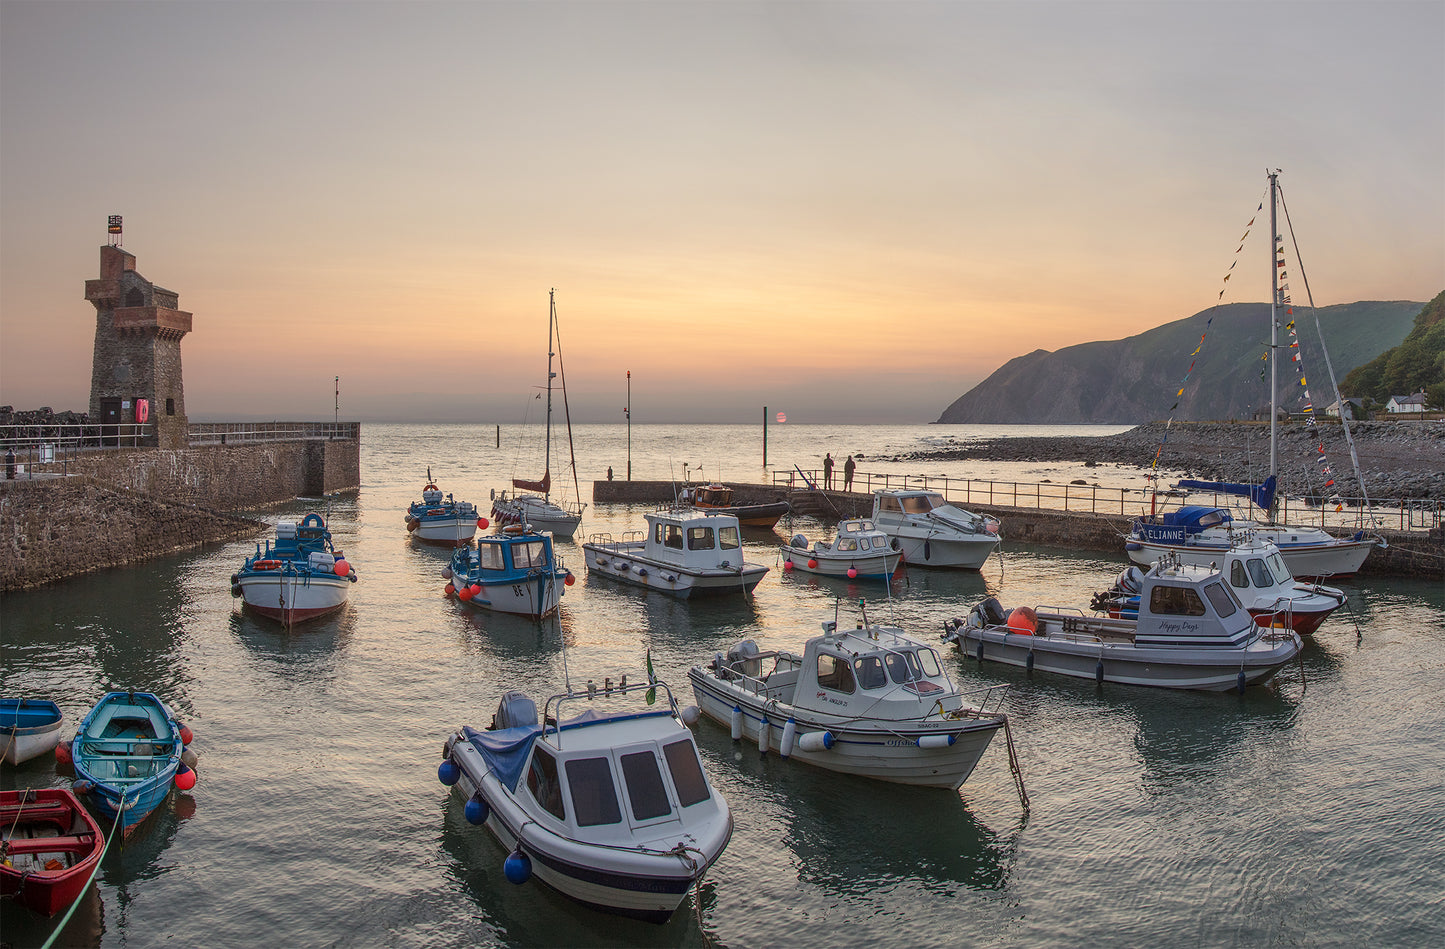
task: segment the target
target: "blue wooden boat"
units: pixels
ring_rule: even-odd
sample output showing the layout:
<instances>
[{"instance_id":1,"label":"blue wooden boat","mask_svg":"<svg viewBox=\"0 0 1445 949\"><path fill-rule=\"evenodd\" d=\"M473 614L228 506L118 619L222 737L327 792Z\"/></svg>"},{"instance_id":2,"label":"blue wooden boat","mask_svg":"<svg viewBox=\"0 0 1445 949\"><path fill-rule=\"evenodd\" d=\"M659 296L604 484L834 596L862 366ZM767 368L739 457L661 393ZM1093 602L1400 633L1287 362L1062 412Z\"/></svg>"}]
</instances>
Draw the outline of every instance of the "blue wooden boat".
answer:
<instances>
[{"instance_id":1,"label":"blue wooden boat","mask_svg":"<svg viewBox=\"0 0 1445 949\"><path fill-rule=\"evenodd\" d=\"M573 584L574 578L556 556L551 533L535 533L518 525L508 525L502 534L477 538L476 546L458 549L442 575L447 579L446 593L474 606L541 619L555 611L565 587Z\"/></svg>"},{"instance_id":2,"label":"blue wooden boat","mask_svg":"<svg viewBox=\"0 0 1445 949\"><path fill-rule=\"evenodd\" d=\"M101 816L121 824L122 832L128 834L166 799L173 785L188 789L194 785L194 771L181 761L189 731L177 722L166 705L155 694L140 692L109 692L87 713L69 747L77 777L72 789L89 801Z\"/></svg>"},{"instance_id":3,"label":"blue wooden boat","mask_svg":"<svg viewBox=\"0 0 1445 949\"><path fill-rule=\"evenodd\" d=\"M55 702L47 700L0 697L0 743L3 747L3 760L13 766L53 750L59 742L63 714Z\"/></svg>"}]
</instances>

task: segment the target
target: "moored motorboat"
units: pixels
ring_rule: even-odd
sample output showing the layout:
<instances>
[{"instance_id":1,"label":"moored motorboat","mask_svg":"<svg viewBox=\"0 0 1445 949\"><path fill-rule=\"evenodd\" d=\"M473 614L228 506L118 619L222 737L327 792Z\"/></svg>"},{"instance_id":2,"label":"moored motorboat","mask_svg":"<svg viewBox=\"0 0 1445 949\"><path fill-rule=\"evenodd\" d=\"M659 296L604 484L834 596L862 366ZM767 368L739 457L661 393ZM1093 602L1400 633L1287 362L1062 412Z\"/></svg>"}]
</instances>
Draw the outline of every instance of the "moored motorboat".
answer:
<instances>
[{"instance_id":1,"label":"moored motorboat","mask_svg":"<svg viewBox=\"0 0 1445 949\"><path fill-rule=\"evenodd\" d=\"M727 801L709 784L692 737L666 684L655 680L628 685L623 682L561 693L547 698L540 721L534 701L519 691L504 694L489 729L464 727L447 738L438 777L466 798L465 817L471 824L483 824L510 853L504 863L504 875L518 885L534 876L567 897L599 910L658 923L666 922L726 847L734 827ZM660 708L652 704L658 692L666 700Z\"/></svg>"},{"instance_id":2,"label":"moored motorboat","mask_svg":"<svg viewBox=\"0 0 1445 949\"><path fill-rule=\"evenodd\" d=\"M319 514L307 513L300 523L288 520L277 522L275 540L268 540L264 551L258 543L255 553L246 559L240 571L231 577L233 596L242 598L246 607L288 625L322 616L346 606L351 586L358 579L355 569L332 544L331 533Z\"/></svg>"},{"instance_id":3,"label":"moored motorboat","mask_svg":"<svg viewBox=\"0 0 1445 949\"><path fill-rule=\"evenodd\" d=\"M169 794L173 785L185 791L195 786L194 754L187 749L192 732L177 721L165 703L152 693L114 691L104 696L87 714L67 750L77 776L72 789L89 800L101 816L121 825L124 834L130 834Z\"/></svg>"},{"instance_id":4,"label":"moored motorboat","mask_svg":"<svg viewBox=\"0 0 1445 949\"><path fill-rule=\"evenodd\" d=\"M470 502L458 501L450 494L444 494L431 479L428 469L428 480L423 489L421 501L411 503L404 518L407 529L414 538L427 543L457 547L468 545L478 528L486 529L486 518L479 518L475 506Z\"/></svg>"},{"instance_id":5,"label":"moored motorboat","mask_svg":"<svg viewBox=\"0 0 1445 949\"><path fill-rule=\"evenodd\" d=\"M945 623L944 638L970 657L1097 681L1169 688L1222 691L1265 682L1302 651L1301 640L1293 630L1259 626L1217 569L1188 564L1166 556L1144 573L1137 619L1101 617L1049 607L1021 607L1007 611L992 597L985 599L963 620Z\"/></svg>"},{"instance_id":6,"label":"moored motorboat","mask_svg":"<svg viewBox=\"0 0 1445 949\"><path fill-rule=\"evenodd\" d=\"M751 503L734 503L734 489L718 483L703 485L692 485L683 489L679 499L681 504L723 514L730 514L737 517L741 526L750 527L773 528L782 517L791 511L790 504L785 500Z\"/></svg>"},{"instance_id":7,"label":"moored motorboat","mask_svg":"<svg viewBox=\"0 0 1445 949\"><path fill-rule=\"evenodd\" d=\"M52 751L60 740L63 715L56 702L47 700L5 697L0 699L0 742L3 746L3 760L10 765L15 765Z\"/></svg>"},{"instance_id":8,"label":"moored motorboat","mask_svg":"<svg viewBox=\"0 0 1445 949\"><path fill-rule=\"evenodd\" d=\"M566 587L575 581L557 556L551 535L509 525L501 534L478 537L475 546L457 549L449 566L443 569L447 594L473 606L540 619L556 610Z\"/></svg>"},{"instance_id":9,"label":"moored motorboat","mask_svg":"<svg viewBox=\"0 0 1445 949\"><path fill-rule=\"evenodd\" d=\"M1313 633L1329 615L1347 602L1347 595L1337 588L1297 581L1291 574L1277 546L1249 532L1235 534L1235 543L1226 550L1220 559L1222 572L1259 626L1286 626L1303 636ZM1143 573L1137 565L1123 570L1110 589L1095 595L1091 608L1117 618L1133 618L1137 616Z\"/></svg>"},{"instance_id":10,"label":"moored motorboat","mask_svg":"<svg viewBox=\"0 0 1445 949\"><path fill-rule=\"evenodd\" d=\"M831 542L814 542L811 546L803 534L794 535L788 543L779 547L784 570L852 579L886 579L892 576L900 564L902 553L892 548L888 537L868 519L851 519L838 522L836 535Z\"/></svg>"},{"instance_id":11,"label":"moored motorboat","mask_svg":"<svg viewBox=\"0 0 1445 949\"><path fill-rule=\"evenodd\" d=\"M683 598L707 594L721 594L751 591L768 571L768 566L745 561L739 523L735 516L687 508L672 508L644 514L648 527L645 532L631 532L618 541L607 534L594 534L583 545L589 576L597 575Z\"/></svg>"},{"instance_id":12,"label":"moored motorboat","mask_svg":"<svg viewBox=\"0 0 1445 949\"><path fill-rule=\"evenodd\" d=\"M752 640L744 640L705 665L696 665L688 672L701 713L730 730L733 739L754 742L764 754L775 748L782 759L793 758L833 771L898 783L957 789L968 779L995 733L1006 725L1007 715L985 710L989 695L978 706L969 702L943 669L934 648L905 634L899 627L868 624L866 617L857 629L839 629L836 620L823 623L823 635L809 639L800 654L779 650L760 652Z\"/></svg>"},{"instance_id":13,"label":"moored motorboat","mask_svg":"<svg viewBox=\"0 0 1445 949\"><path fill-rule=\"evenodd\" d=\"M923 490L883 489L876 491L872 515L873 523L889 537L892 547L902 552L904 561L910 565L980 569L989 555L1001 542L999 521L991 516L975 514L952 505L939 492Z\"/></svg>"},{"instance_id":14,"label":"moored motorboat","mask_svg":"<svg viewBox=\"0 0 1445 949\"><path fill-rule=\"evenodd\" d=\"M99 826L69 789L31 789L0 792L0 889L0 893L43 915L52 916L70 906L81 894L104 850L105 841Z\"/></svg>"}]
</instances>

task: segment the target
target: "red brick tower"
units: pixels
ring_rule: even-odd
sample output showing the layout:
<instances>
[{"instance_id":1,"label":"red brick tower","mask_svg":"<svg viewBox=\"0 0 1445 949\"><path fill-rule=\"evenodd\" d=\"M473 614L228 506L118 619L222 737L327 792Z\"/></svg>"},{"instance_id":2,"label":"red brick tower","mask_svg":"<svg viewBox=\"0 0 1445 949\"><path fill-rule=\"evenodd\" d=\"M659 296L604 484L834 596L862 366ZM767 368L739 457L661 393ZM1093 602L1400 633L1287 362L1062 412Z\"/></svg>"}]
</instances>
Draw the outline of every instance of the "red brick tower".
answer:
<instances>
[{"instance_id":1,"label":"red brick tower","mask_svg":"<svg viewBox=\"0 0 1445 949\"><path fill-rule=\"evenodd\" d=\"M102 423L105 436L118 436L132 431L123 427L138 422L149 426L144 443L165 448L186 448L188 426L184 406L180 341L192 328L192 313L178 310L178 294L151 283L135 270L136 257L119 247L120 218L111 218L112 243L101 248L100 278L85 282L85 298L95 306L97 315L89 412L92 421Z\"/></svg>"}]
</instances>

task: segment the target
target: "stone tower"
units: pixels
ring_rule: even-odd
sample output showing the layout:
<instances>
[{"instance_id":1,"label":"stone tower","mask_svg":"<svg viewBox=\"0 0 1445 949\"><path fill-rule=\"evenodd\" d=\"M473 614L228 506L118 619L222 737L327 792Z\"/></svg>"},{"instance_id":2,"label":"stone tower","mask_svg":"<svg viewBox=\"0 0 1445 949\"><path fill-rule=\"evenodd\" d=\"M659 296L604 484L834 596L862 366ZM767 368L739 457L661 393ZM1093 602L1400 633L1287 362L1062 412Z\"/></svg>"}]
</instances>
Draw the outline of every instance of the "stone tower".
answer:
<instances>
[{"instance_id":1,"label":"stone tower","mask_svg":"<svg viewBox=\"0 0 1445 949\"><path fill-rule=\"evenodd\" d=\"M186 448L188 427L184 406L180 341L192 326L192 313L178 310L178 295L145 279L135 269L136 257L115 245L101 247L99 279L85 282L85 298L94 304L97 314L89 411L92 422L100 422L106 442L128 432L123 426L142 421L151 426L144 443L165 448ZM113 223L112 233L118 233L118 223Z\"/></svg>"}]
</instances>

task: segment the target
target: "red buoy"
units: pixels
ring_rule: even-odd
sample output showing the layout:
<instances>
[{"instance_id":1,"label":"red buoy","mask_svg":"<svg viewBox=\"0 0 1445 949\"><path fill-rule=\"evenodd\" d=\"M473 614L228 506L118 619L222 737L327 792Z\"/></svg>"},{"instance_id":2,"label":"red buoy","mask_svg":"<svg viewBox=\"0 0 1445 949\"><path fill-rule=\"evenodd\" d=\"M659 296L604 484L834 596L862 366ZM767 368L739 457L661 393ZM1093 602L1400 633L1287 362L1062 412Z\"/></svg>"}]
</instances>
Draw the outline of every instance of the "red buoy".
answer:
<instances>
[{"instance_id":1,"label":"red buoy","mask_svg":"<svg viewBox=\"0 0 1445 949\"><path fill-rule=\"evenodd\" d=\"M464 588L457 593L458 597L463 601L469 601L474 597L470 587Z\"/></svg>"},{"instance_id":2,"label":"red buoy","mask_svg":"<svg viewBox=\"0 0 1445 949\"><path fill-rule=\"evenodd\" d=\"M344 560L336 560L334 567L334 571L337 576L344 577L348 575L350 571L349 563Z\"/></svg>"},{"instance_id":3,"label":"red buoy","mask_svg":"<svg viewBox=\"0 0 1445 949\"><path fill-rule=\"evenodd\" d=\"M178 723L180 734L184 745L188 745L192 742L194 735L191 729L182 723Z\"/></svg>"},{"instance_id":4,"label":"red buoy","mask_svg":"<svg viewBox=\"0 0 1445 949\"><path fill-rule=\"evenodd\" d=\"M489 522L487 518L483 517L479 517L477 521L477 525L479 529L486 530L489 526Z\"/></svg>"},{"instance_id":5,"label":"red buoy","mask_svg":"<svg viewBox=\"0 0 1445 949\"><path fill-rule=\"evenodd\" d=\"M568 572L565 577L564 584L570 587L575 583L575 577L572 573Z\"/></svg>"},{"instance_id":6,"label":"red buoy","mask_svg":"<svg viewBox=\"0 0 1445 949\"><path fill-rule=\"evenodd\" d=\"M67 742L61 742L55 746L55 757L59 763L68 766L73 764L71 745Z\"/></svg>"},{"instance_id":7,"label":"red buoy","mask_svg":"<svg viewBox=\"0 0 1445 949\"><path fill-rule=\"evenodd\" d=\"M456 593L456 587L450 582L445 585L444 590L446 595L450 596Z\"/></svg>"},{"instance_id":8,"label":"red buoy","mask_svg":"<svg viewBox=\"0 0 1445 949\"><path fill-rule=\"evenodd\" d=\"M851 579L857 578L857 570L851 566L847 571L847 576Z\"/></svg>"},{"instance_id":9,"label":"red buoy","mask_svg":"<svg viewBox=\"0 0 1445 949\"><path fill-rule=\"evenodd\" d=\"M785 560L783 563L783 567L784 571L791 571L794 567L792 560Z\"/></svg>"},{"instance_id":10,"label":"red buoy","mask_svg":"<svg viewBox=\"0 0 1445 949\"><path fill-rule=\"evenodd\" d=\"M177 788L183 791L188 791L195 787L197 779L196 772L182 763L179 767L175 775L174 782Z\"/></svg>"},{"instance_id":11,"label":"red buoy","mask_svg":"<svg viewBox=\"0 0 1445 949\"><path fill-rule=\"evenodd\" d=\"M1026 635L1033 635L1037 629L1037 615L1033 609L1022 605L1010 611L1007 620L1007 627L1011 633Z\"/></svg>"},{"instance_id":12,"label":"red buoy","mask_svg":"<svg viewBox=\"0 0 1445 949\"><path fill-rule=\"evenodd\" d=\"M816 569L818 565L818 561L816 559L810 558L808 562L809 569Z\"/></svg>"},{"instance_id":13,"label":"red buoy","mask_svg":"<svg viewBox=\"0 0 1445 949\"><path fill-rule=\"evenodd\" d=\"M474 597L481 594L482 590L480 584L473 583L468 589L468 592Z\"/></svg>"}]
</instances>

